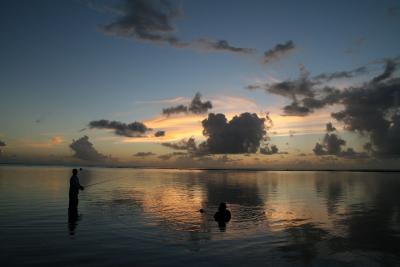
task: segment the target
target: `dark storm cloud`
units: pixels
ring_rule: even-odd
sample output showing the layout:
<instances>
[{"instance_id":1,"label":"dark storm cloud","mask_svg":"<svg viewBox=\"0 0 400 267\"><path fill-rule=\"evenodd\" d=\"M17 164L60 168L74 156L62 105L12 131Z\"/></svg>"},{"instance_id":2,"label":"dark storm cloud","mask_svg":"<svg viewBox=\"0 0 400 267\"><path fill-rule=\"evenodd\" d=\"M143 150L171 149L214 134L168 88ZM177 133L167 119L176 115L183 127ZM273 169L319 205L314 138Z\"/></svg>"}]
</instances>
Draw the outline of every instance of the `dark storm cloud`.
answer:
<instances>
[{"instance_id":1,"label":"dark storm cloud","mask_svg":"<svg viewBox=\"0 0 400 267\"><path fill-rule=\"evenodd\" d=\"M203 133L208 139L201 145L209 154L226 154L249 153L255 153L258 149L266 134L265 124L265 118L260 118L254 113L243 113L238 116L233 117L231 121L228 122L224 114L216 114L210 113L208 118L202 121L203 129Z\"/></svg>"},{"instance_id":2,"label":"dark storm cloud","mask_svg":"<svg viewBox=\"0 0 400 267\"><path fill-rule=\"evenodd\" d=\"M332 114L332 117L339 121L344 123L347 130L354 131L363 134L368 134L371 140L372 148L377 155L386 156L400 156L400 117L399 113L400 93L400 79L396 78L382 83L371 82L363 87L352 88L348 89L343 92L341 102L344 106L344 110Z\"/></svg>"},{"instance_id":3,"label":"dark storm cloud","mask_svg":"<svg viewBox=\"0 0 400 267\"><path fill-rule=\"evenodd\" d=\"M256 49L238 47L232 46L227 40L215 40L206 38L202 38L189 42L181 41L176 35L177 30L174 21L182 16L183 12L180 8L175 6L168 1L164 0L126 0L122 6L117 11L111 8L117 16L113 22L100 27L101 31L107 34L129 38L134 38L143 41L157 43L168 44L176 48L187 48L198 49L208 51L225 51L240 54L252 53Z\"/></svg>"},{"instance_id":4,"label":"dark storm cloud","mask_svg":"<svg viewBox=\"0 0 400 267\"><path fill-rule=\"evenodd\" d=\"M368 70L366 66L362 66L353 70L347 71L341 71L330 73L323 73L313 77L314 80L325 81L329 82L330 81L336 79L351 78L367 73L367 69Z\"/></svg>"},{"instance_id":5,"label":"dark storm cloud","mask_svg":"<svg viewBox=\"0 0 400 267\"><path fill-rule=\"evenodd\" d=\"M77 140L73 140L71 144L69 146L74 152L74 157L78 159L90 161L102 161L106 159L107 157L98 152L90 141L88 136L84 136Z\"/></svg>"},{"instance_id":6,"label":"dark storm cloud","mask_svg":"<svg viewBox=\"0 0 400 267\"><path fill-rule=\"evenodd\" d=\"M274 60L276 60L286 55L295 49L295 45L294 45L293 41L290 40L285 43L281 44L277 44L276 46L271 49L266 51L263 58L264 64L266 64Z\"/></svg>"},{"instance_id":7,"label":"dark storm cloud","mask_svg":"<svg viewBox=\"0 0 400 267\"><path fill-rule=\"evenodd\" d=\"M157 137L165 136L165 131L158 131L154 133L154 136Z\"/></svg>"},{"instance_id":8,"label":"dark storm cloud","mask_svg":"<svg viewBox=\"0 0 400 267\"><path fill-rule=\"evenodd\" d=\"M385 61L385 64L383 72L362 85L349 87L342 90L332 87L321 87L321 83L313 79L309 79L304 70L302 72L299 79L294 81L289 80L271 85L253 86L253 88L262 88L268 92L286 97L293 101L288 105L283 107L284 115L289 116L306 116L318 109L324 108L329 105L338 104L343 105L344 109L331 114L333 118L343 123L346 129L352 131L369 136L371 140L371 149L376 155L385 156L400 156L400 78L395 76L398 70L399 64L399 57L376 62L376 65ZM327 153L336 154L329 149L321 150L324 144L317 144L314 152L322 154ZM340 140L334 136L327 135L325 145L334 143L338 141L340 147ZM351 149L345 153L341 150L343 156L352 154ZM352 72L354 73L363 72L362 67Z\"/></svg>"},{"instance_id":9,"label":"dark storm cloud","mask_svg":"<svg viewBox=\"0 0 400 267\"><path fill-rule=\"evenodd\" d=\"M112 129L116 135L124 136L129 137L140 137L144 136L147 132L152 130L142 123L140 122L133 122L128 124L117 121L112 121L106 120L102 120L92 121L88 124L89 128L106 129Z\"/></svg>"},{"instance_id":10,"label":"dark storm cloud","mask_svg":"<svg viewBox=\"0 0 400 267\"><path fill-rule=\"evenodd\" d=\"M132 156L139 157L147 157L155 155L154 153L150 152L140 152L136 153Z\"/></svg>"},{"instance_id":11,"label":"dark storm cloud","mask_svg":"<svg viewBox=\"0 0 400 267\"><path fill-rule=\"evenodd\" d=\"M174 114L185 113L200 114L204 114L208 112L208 110L212 108L212 103L209 101L201 101L201 95L200 93L196 93L190 104L188 106L182 105L166 108L163 109L163 114L168 116Z\"/></svg>"}]
</instances>

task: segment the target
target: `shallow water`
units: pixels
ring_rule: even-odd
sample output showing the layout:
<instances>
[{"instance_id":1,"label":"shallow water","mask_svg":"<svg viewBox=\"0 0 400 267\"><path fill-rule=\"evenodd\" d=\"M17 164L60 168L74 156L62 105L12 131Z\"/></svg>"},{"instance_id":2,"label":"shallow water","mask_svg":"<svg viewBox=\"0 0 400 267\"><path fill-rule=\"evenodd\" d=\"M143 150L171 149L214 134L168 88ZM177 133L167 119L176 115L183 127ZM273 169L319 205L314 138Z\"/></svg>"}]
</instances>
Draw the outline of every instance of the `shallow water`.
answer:
<instances>
[{"instance_id":1,"label":"shallow water","mask_svg":"<svg viewBox=\"0 0 400 267\"><path fill-rule=\"evenodd\" d=\"M83 170L79 175L82 185L89 185L79 196L79 218L68 221L68 192L70 168L52 167L24 167L2 166L0 170L0 260L1 266L169 266L338 266L400 266L400 173L314 172L260 172L123 169L89 168ZM232 219L225 228L220 228L212 217L219 203L226 201L232 213ZM201 207L206 213L197 212Z\"/></svg>"}]
</instances>

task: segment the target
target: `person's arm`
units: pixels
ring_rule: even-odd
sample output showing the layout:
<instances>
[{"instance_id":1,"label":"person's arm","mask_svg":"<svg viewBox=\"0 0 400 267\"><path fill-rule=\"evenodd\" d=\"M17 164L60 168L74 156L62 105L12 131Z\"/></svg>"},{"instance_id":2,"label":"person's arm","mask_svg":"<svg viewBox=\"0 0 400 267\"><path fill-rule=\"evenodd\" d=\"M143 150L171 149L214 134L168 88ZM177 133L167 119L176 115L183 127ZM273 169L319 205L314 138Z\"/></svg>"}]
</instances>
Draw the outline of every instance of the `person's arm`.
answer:
<instances>
[{"instance_id":1,"label":"person's arm","mask_svg":"<svg viewBox=\"0 0 400 267\"><path fill-rule=\"evenodd\" d=\"M79 179L78 177L77 179L77 183L78 187L80 190L84 190L84 187L80 184Z\"/></svg>"},{"instance_id":2,"label":"person's arm","mask_svg":"<svg viewBox=\"0 0 400 267\"><path fill-rule=\"evenodd\" d=\"M231 219L231 213L228 209L227 212L227 216L226 220L228 223Z\"/></svg>"}]
</instances>

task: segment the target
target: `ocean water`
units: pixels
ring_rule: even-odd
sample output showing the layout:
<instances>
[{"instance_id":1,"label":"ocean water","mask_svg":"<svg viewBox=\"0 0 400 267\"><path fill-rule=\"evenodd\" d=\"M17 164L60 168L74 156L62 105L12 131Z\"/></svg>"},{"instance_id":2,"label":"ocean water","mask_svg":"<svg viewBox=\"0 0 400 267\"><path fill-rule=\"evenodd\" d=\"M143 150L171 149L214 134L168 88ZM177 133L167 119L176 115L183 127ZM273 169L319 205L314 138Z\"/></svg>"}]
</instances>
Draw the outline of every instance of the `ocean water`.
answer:
<instances>
[{"instance_id":1,"label":"ocean water","mask_svg":"<svg viewBox=\"0 0 400 267\"><path fill-rule=\"evenodd\" d=\"M68 188L71 169L62 167L27 167L1 166L0 172L0 266L239 266L400 266L400 173L324 172L260 172L127 169L85 168L79 175L81 184L88 186L79 194L79 218L68 218ZM220 202L226 202L232 214L232 220L224 227L220 227L212 218Z\"/></svg>"}]
</instances>

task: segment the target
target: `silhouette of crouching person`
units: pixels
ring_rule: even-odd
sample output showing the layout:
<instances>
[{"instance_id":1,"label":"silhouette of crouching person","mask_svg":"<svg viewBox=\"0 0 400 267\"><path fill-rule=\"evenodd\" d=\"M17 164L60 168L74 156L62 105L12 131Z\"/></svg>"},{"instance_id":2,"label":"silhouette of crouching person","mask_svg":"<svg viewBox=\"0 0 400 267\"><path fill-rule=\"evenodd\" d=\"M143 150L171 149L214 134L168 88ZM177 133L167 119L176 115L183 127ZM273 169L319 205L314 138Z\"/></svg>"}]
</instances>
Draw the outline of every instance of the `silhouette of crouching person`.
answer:
<instances>
[{"instance_id":1,"label":"silhouette of crouching person","mask_svg":"<svg viewBox=\"0 0 400 267\"><path fill-rule=\"evenodd\" d=\"M80 185L78 175L77 177L78 170L73 168L72 173L73 174L70 179L69 198L69 212L72 213L77 213L78 205L79 199L78 201L79 190L84 190L84 187Z\"/></svg>"},{"instance_id":2,"label":"silhouette of crouching person","mask_svg":"<svg viewBox=\"0 0 400 267\"><path fill-rule=\"evenodd\" d=\"M225 229L226 225L226 223L230 221L231 217L231 213L227 208L226 203L222 202L223 203L220 203L218 210L215 214L214 216L215 222L216 220L221 231L222 231Z\"/></svg>"}]
</instances>

